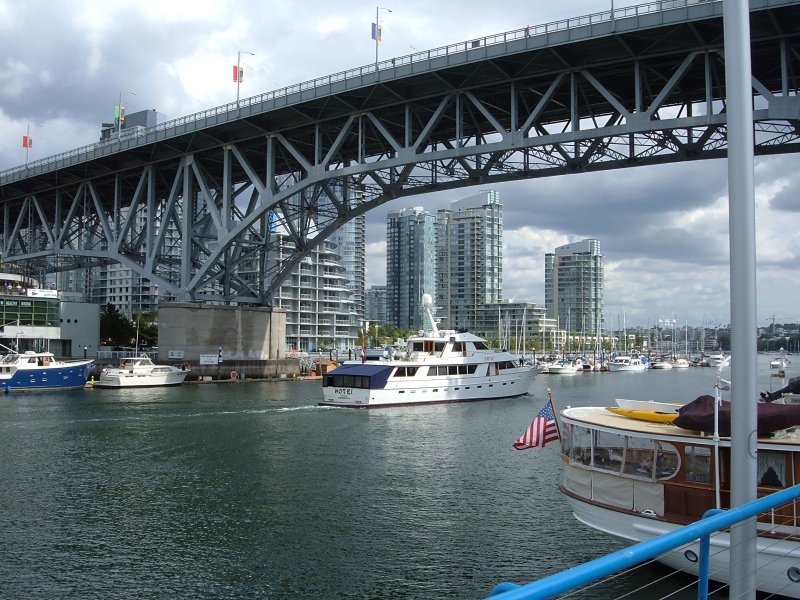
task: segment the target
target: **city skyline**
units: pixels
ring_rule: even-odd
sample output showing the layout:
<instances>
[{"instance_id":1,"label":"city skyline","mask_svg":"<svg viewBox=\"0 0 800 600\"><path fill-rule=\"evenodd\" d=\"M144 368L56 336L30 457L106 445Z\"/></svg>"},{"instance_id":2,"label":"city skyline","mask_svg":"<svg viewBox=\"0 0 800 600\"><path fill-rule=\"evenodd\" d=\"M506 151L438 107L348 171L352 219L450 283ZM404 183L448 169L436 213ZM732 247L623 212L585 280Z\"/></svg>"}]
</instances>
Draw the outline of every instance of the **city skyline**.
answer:
<instances>
[{"instance_id":1,"label":"city skyline","mask_svg":"<svg viewBox=\"0 0 800 600\"><path fill-rule=\"evenodd\" d=\"M369 25L375 18L375 6L359 1L335 6L313 0L303 4L303 19L292 3L270 2L267 10L256 11L240 0L224 3L100 2L85 0L72 3L16 2L0 0L0 46L6 59L0 67L0 123L6 135L0 138L0 170L95 142L102 122L112 121L114 104L125 103L128 113L153 109L168 120L235 100L238 82L242 98L374 62L375 48ZM553 248L588 238L601 240L606 258L605 319L645 325L667 318L699 324L728 324L730 317L727 175L725 160L708 160L493 184L504 204L504 297L544 304L544 254ZM800 321L793 300L799 289L800 174L796 154L756 158L754 170L756 208L757 324ZM410 0L381 13L382 29L381 60L522 27L608 10L609 2L567 0L557 5L538 5L510 0L501 11L472 0L432 4ZM366 214L366 286L385 282L386 254L385 225L387 212L418 205L434 213L458 198L487 188L479 186L394 200ZM232 82L231 68L241 51L244 80ZM27 134L34 144L23 148L20 142ZM49 44L30 44L30 39L47 39ZM619 0L616 8L638 3Z\"/></svg>"}]
</instances>

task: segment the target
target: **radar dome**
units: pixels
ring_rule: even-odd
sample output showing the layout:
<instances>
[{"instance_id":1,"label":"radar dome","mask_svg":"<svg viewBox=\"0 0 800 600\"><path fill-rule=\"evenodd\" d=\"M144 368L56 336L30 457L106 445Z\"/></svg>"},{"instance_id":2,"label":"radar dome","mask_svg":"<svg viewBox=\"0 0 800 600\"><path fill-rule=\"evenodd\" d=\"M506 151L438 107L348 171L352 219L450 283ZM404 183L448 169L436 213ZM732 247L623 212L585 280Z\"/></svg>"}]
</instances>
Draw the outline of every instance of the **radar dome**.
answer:
<instances>
[{"instance_id":1,"label":"radar dome","mask_svg":"<svg viewBox=\"0 0 800 600\"><path fill-rule=\"evenodd\" d=\"M432 297L430 294L425 293L422 297L422 305L426 307L431 306L433 302Z\"/></svg>"}]
</instances>

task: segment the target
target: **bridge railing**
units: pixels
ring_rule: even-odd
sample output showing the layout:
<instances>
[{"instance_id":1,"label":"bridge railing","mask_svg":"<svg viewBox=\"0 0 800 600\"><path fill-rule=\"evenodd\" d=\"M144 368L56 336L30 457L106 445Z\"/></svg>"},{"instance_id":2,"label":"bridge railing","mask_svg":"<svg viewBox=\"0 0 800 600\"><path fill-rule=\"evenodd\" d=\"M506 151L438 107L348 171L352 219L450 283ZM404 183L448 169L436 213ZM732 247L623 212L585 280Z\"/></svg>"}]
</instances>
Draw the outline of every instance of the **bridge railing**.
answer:
<instances>
[{"instance_id":1,"label":"bridge railing","mask_svg":"<svg viewBox=\"0 0 800 600\"><path fill-rule=\"evenodd\" d=\"M740 506L723 511L712 509L699 521L599 558L522 586L509 582L498 584L489 595L492 600L546 600L633 567L689 543L700 540L700 549L698 553L698 599L706 600L708 594L709 570L710 536L715 533L794 501L800 498L800 485L795 485Z\"/></svg>"},{"instance_id":2,"label":"bridge railing","mask_svg":"<svg viewBox=\"0 0 800 600\"><path fill-rule=\"evenodd\" d=\"M573 17L539 25L533 25L501 33L481 37L354 68L288 86L243 99L174 119L122 136L115 137L37 160L30 161L26 164L0 171L0 179L13 174L49 165L58 166L59 162L91 152L108 149L113 153L136 145L135 141L139 138L219 117L224 121L238 119L241 108L287 98L292 95L310 90L319 90L340 82L359 79L366 75L392 70L398 67L468 52L474 49L502 44L527 37L531 38L622 19L702 4L721 2L723 0L657 0L637 5L616 8L577 17Z\"/></svg>"}]
</instances>

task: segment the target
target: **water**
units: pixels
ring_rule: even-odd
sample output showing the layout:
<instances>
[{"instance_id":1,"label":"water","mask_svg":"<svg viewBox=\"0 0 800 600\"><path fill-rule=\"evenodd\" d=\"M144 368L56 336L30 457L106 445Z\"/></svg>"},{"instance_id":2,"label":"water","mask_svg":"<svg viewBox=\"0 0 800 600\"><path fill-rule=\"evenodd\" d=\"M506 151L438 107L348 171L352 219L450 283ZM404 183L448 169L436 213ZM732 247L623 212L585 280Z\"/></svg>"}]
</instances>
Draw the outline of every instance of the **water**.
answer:
<instances>
[{"instance_id":1,"label":"water","mask_svg":"<svg viewBox=\"0 0 800 600\"><path fill-rule=\"evenodd\" d=\"M458 405L398 408L366 411L316 407L321 395L320 381L261 382L186 386L156 390L90 390L57 394L6 395L0 399L0 598L483 598L501 581L525 583L622 547L615 540L576 523L557 487L561 468L556 442L543 449L516 451L512 447L546 399L549 386L556 406L609 403L616 397L687 401L712 390L714 368L538 377L531 397ZM580 596L597 600L616 597L664 574L655 568L633 573ZM635 597L658 598L686 582L670 579ZM775 388L763 358L761 389ZM694 598L690 589L676 598Z\"/></svg>"}]
</instances>

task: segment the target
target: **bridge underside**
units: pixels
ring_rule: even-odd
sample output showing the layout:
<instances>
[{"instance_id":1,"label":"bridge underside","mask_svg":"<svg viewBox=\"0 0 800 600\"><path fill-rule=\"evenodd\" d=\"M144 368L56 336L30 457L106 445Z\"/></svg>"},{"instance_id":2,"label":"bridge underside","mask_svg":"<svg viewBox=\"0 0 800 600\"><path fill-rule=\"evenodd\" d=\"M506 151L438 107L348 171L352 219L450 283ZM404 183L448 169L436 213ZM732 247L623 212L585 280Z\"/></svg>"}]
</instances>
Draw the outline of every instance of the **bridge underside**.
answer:
<instances>
[{"instance_id":1,"label":"bridge underside","mask_svg":"<svg viewBox=\"0 0 800 600\"><path fill-rule=\"evenodd\" d=\"M687 24L659 27L455 64L416 75L390 77L370 85L264 112L242 111L238 119L28 179L3 184L2 261L23 265L32 274L50 273L118 262L144 276L177 299L270 304L281 282L315 245L348 221L392 199L446 189L506 181L725 156L727 151L722 19L712 18ZM800 11L795 7L754 13L751 26L756 155L799 151Z\"/></svg>"}]
</instances>

